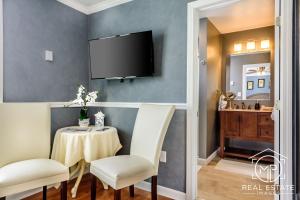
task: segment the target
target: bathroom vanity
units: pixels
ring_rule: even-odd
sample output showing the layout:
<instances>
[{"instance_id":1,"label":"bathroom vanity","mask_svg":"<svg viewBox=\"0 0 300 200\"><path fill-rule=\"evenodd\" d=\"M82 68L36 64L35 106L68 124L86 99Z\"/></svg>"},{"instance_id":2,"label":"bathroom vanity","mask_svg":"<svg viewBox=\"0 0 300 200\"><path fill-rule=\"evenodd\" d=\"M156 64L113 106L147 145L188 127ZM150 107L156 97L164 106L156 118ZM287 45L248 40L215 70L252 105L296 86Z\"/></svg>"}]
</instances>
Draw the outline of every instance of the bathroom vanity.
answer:
<instances>
[{"instance_id":1,"label":"bathroom vanity","mask_svg":"<svg viewBox=\"0 0 300 200\"><path fill-rule=\"evenodd\" d=\"M226 145L226 139L236 139L249 141L264 142L274 143L274 122L271 117L272 111L254 110L230 109L226 109L221 111L220 112L220 157L223 158L226 156L248 158L259 152L249 149L242 149L232 148Z\"/></svg>"}]
</instances>

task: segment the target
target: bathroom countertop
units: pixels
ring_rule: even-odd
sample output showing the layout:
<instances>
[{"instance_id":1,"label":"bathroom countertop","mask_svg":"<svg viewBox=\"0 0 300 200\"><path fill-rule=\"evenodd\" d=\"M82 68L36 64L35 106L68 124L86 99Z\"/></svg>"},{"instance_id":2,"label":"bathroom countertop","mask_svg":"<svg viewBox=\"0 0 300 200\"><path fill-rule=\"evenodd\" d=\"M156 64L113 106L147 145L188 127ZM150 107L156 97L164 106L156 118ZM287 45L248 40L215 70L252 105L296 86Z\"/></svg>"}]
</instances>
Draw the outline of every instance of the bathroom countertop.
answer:
<instances>
[{"instance_id":1,"label":"bathroom countertop","mask_svg":"<svg viewBox=\"0 0 300 200\"><path fill-rule=\"evenodd\" d=\"M224 112L224 111L229 112L255 112L266 113L270 113L273 111L271 110L266 110L262 109L260 110L250 109L252 110L246 109L224 109L219 111Z\"/></svg>"}]
</instances>

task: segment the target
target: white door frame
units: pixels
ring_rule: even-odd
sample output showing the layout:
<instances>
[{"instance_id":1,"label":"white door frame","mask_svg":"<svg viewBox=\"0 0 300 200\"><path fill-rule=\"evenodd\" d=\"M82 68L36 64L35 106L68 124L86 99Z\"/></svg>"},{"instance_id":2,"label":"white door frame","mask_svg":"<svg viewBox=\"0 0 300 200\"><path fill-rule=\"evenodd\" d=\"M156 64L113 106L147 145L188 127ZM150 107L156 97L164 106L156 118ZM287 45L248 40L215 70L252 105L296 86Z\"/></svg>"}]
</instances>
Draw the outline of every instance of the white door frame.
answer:
<instances>
[{"instance_id":1,"label":"white door frame","mask_svg":"<svg viewBox=\"0 0 300 200\"><path fill-rule=\"evenodd\" d=\"M199 9L234 2L237 0L198 0L188 4L187 23L187 145L187 161L186 184L186 199L191 200L195 200L197 197L197 172L198 142L198 113L199 86L198 73L199 75L198 54ZM281 184L288 185L292 185L292 132L292 22L293 0L283 0L280 5L281 23L280 58L280 71L280 89L281 93L278 96L279 101L277 103L280 110L280 150L281 154L289 158L287 161L285 170L286 180L281 180ZM281 194L281 200L292 200L292 194ZM279 6L279 0L275 0L277 7Z\"/></svg>"},{"instance_id":2,"label":"white door frame","mask_svg":"<svg viewBox=\"0 0 300 200\"><path fill-rule=\"evenodd\" d=\"M3 0L0 0L0 103L4 102L3 101L4 95L3 87L4 88L3 84L4 84L4 67L3 51L4 47L3 32Z\"/></svg>"}]
</instances>

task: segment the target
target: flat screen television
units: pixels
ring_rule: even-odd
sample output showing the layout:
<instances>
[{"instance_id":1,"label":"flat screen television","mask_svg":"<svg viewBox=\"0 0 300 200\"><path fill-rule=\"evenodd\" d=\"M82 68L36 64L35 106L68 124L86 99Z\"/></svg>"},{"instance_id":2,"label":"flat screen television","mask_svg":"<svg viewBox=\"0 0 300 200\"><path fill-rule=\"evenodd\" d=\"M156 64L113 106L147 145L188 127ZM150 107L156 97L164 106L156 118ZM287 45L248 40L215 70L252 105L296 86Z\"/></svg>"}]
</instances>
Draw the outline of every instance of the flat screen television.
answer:
<instances>
[{"instance_id":1,"label":"flat screen television","mask_svg":"<svg viewBox=\"0 0 300 200\"><path fill-rule=\"evenodd\" d=\"M125 78L152 76L154 72L154 63L153 48L152 31L145 31L147 32L132 33L130 34L92 40L89 43L90 60L91 74L91 79L112 79L116 78L120 79Z\"/></svg>"}]
</instances>

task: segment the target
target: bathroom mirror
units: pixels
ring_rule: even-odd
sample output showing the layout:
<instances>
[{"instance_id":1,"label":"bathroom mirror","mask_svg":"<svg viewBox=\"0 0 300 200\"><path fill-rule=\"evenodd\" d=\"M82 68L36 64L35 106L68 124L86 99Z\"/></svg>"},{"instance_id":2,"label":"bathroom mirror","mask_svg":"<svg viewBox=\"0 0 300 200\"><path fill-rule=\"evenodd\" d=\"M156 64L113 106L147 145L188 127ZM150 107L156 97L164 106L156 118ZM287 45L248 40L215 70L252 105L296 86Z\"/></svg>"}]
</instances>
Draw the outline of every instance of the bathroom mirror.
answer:
<instances>
[{"instance_id":1,"label":"bathroom mirror","mask_svg":"<svg viewBox=\"0 0 300 200\"><path fill-rule=\"evenodd\" d=\"M271 67L270 56L270 52L261 52L257 53L254 53L230 55L227 60L226 77L226 88L227 92L232 92L236 94L236 100L270 100L271 96L271 86L272 88L271 79L271 74L272 72Z\"/></svg>"}]
</instances>

